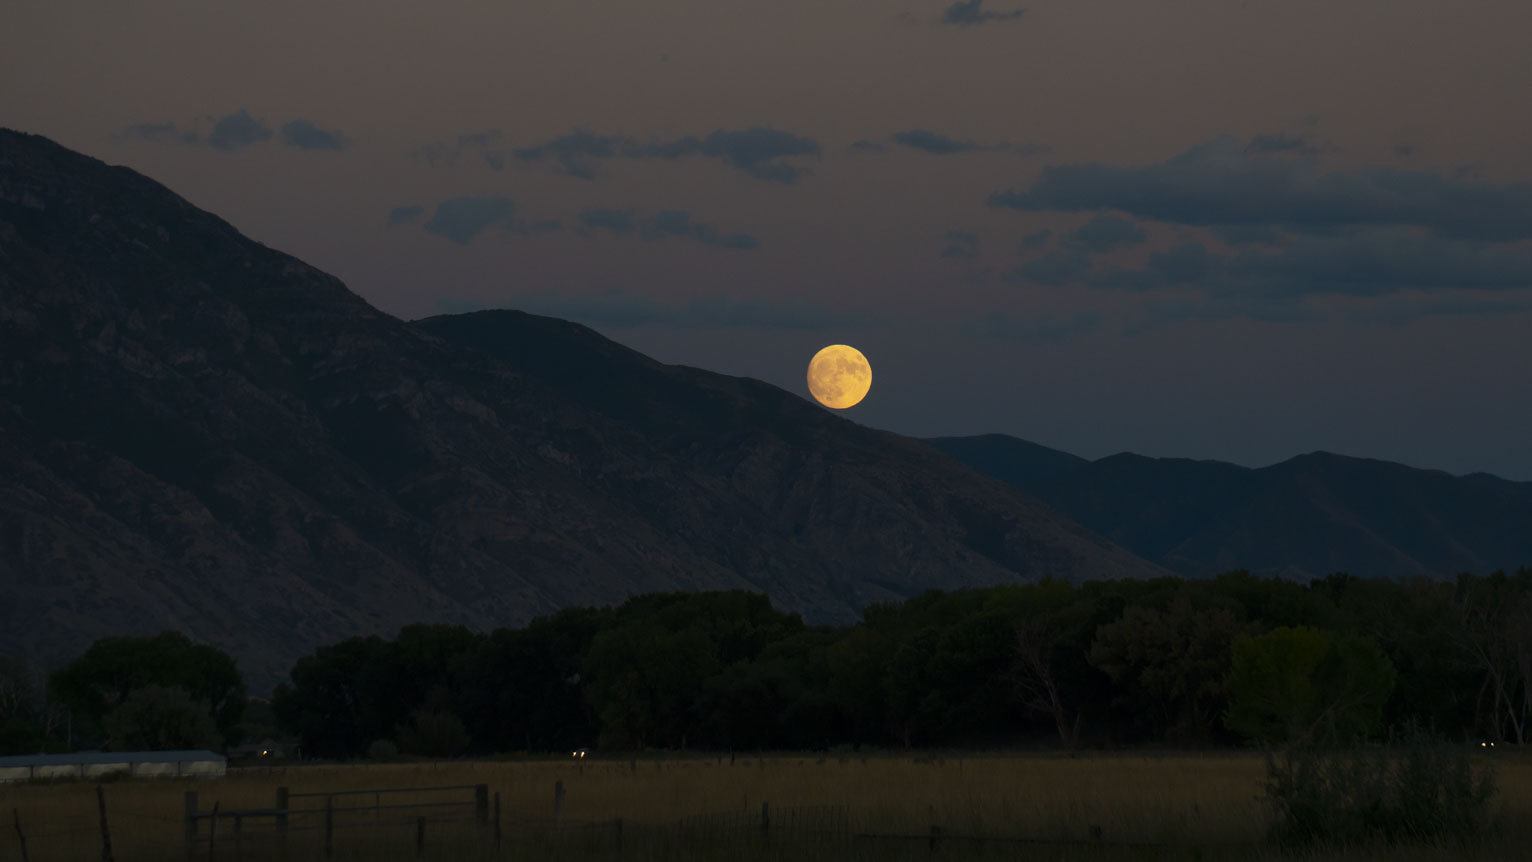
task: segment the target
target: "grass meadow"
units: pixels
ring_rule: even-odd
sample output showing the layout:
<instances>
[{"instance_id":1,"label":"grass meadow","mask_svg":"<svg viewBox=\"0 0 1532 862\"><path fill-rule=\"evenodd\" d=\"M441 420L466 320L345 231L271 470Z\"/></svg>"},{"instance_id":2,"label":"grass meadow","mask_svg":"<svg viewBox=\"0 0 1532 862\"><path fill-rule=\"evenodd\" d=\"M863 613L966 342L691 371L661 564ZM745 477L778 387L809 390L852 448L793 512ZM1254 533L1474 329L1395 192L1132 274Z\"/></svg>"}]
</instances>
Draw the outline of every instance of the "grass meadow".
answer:
<instances>
[{"instance_id":1,"label":"grass meadow","mask_svg":"<svg viewBox=\"0 0 1532 862\"><path fill-rule=\"evenodd\" d=\"M912 757L827 755L661 759L523 760L232 769L226 778L121 780L103 783L113 856L119 862L186 858L184 793L195 789L201 810L270 809L279 785L294 793L483 784L500 796L500 840L472 823L472 807L344 812L335 815L332 858L345 860L606 859L786 860L985 859L1072 860L1242 860L1295 858L1262 843L1271 815L1262 798L1264 767L1260 757L1236 754L1051 756L951 754ZM21 823L29 862L102 859L96 784L90 781L0 785L0 862L23 859L13 820ZM1500 817L1496 833L1474 847L1363 848L1295 857L1317 860L1483 860L1524 858L1532 844L1532 758L1495 757ZM217 841L209 846L204 820L195 857L228 860L323 859L322 828L293 829L280 841L268 817L245 819L236 844L230 820L219 821ZM836 827L805 821L804 808L836 805ZM402 793L379 797L383 803L440 800L443 795ZM336 808L371 806L373 797L337 797ZM553 821L556 781L566 791L559 821ZM318 825L320 818L293 816L290 826ZM324 800L306 797L291 804L323 808ZM760 830L761 803L766 803L770 827ZM418 850L420 814L425 816L423 851ZM472 800L470 791L447 795L455 800Z\"/></svg>"}]
</instances>

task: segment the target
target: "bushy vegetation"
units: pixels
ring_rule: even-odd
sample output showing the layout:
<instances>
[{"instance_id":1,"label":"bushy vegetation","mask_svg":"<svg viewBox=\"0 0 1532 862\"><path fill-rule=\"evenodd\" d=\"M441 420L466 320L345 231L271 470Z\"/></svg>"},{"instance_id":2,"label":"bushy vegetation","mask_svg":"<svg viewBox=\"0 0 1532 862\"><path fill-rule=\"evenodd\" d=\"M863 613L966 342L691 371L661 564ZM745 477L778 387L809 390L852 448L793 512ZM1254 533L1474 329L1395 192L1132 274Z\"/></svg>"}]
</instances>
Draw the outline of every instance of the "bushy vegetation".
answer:
<instances>
[{"instance_id":1,"label":"bushy vegetation","mask_svg":"<svg viewBox=\"0 0 1532 862\"><path fill-rule=\"evenodd\" d=\"M1484 837L1493 823L1494 772L1486 765L1472 762L1467 746L1447 744L1415 727L1408 727L1394 745L1375 747L1354 745L1342 748L1298 747L1268 756L1267 797L1278 815L1270 836L1285 848L1307 848L1323 845L1359 846L1382 842L1391 845L1465 843Z\"/></svg>"},{"instance_id":2,"label":"bushy vegetation","mask_svg":"<svg viewBox=\"0 0 1532 862\"><path fill-rule=\"evenodd\" d=\"M1059 582L924 594L903 602L871 605L854 626L808 626L761 595L742 591L645 595L613 608L573 608L512 628L479 633L448 625L408 625L392 639L358 636L319 649L296 663L262 721L297 739L307 757L364 758L373 742L388 741L404 755L438 757L571 749L782 750L1050 745L1062 748L1288 746L1385 737L1416 721L1450 739L1523 740L1532 700L1532 569L1438 580L1363 580L1340 574L1303 584L1234 572L1206 580ZM0 663L0 743L9 754L58 746L71 727L76 745L204 743L207 727L189 712L207 714L226 744L238 734L245 686L229 656L170 631L150 638L106 638L45 681L15 662Z\"/></svg>"},{"instance_id":3,"label":"bushy vegetation","mask_svg":"<svg viewBox=\"0 0 1532 862\"><path fill-rule=\"evenodd\" d=\"M277 717L311 755L359 758L373 739L393 739L405 754L559 751L592 746L608 749L806 750L838 747L981 747L1042 744L1063 747L1294 745L1386 736L1415 721L1453 738L1519 739L1532 701L1532 627L1517 623L1532 604L1532 569L1511 575L1463 576L1454 582L1363 580L1339 574L1306 585L1236 572L1207 580L1101 581L1075 586L1059 581L947 593L932 591L901 603L872 605L855 626L816 628L772 607L766 596L744 592L646 595L614 608L578 608L484 635L449 626L409 626L393 639L352 637L299 661L272 701ZM467 739L446 730L455 715Z\"/></svg>"}]
</instances>

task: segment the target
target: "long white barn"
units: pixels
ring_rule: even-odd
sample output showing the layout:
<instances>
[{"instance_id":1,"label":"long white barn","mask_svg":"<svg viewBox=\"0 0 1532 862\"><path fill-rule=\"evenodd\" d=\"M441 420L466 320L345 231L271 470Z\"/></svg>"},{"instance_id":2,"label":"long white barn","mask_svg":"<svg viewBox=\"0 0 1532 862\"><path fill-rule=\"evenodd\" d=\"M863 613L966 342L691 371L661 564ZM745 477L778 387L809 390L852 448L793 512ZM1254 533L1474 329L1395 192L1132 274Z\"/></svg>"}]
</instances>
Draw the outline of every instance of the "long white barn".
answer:
<instances>
[{"instance_id":1,"label":"long white barn","mask_svg":"<svg viewBox=\"0 0 1532 862\"><path fill-rule=\"evenodd\" d=\"M0 757L0 782L13 782L40 779L84 779L101 777L110 774L123 773L136 777L221 777L226 774L227 760L223 755L203 750L177 751L101 752L82 752L66 754L46 754Z\"/></svg>"}]
</instances>

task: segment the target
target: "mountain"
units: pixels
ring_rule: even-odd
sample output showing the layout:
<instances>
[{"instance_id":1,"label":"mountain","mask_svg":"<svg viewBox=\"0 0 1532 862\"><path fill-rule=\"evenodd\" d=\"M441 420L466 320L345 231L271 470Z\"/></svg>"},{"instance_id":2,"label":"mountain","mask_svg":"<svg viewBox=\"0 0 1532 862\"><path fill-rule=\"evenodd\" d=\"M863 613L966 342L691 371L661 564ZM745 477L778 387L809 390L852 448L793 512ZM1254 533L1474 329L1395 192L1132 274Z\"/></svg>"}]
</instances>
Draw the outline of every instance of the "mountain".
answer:
<instances>
[{"instance_id":1,"label":"mountain","mask_svg":"<svg viewBox=\"0 0 1532 862\"><path fill-rule=\"evenodd\" d=\"M1046 469L1029 471L1008 467L1010 452L1054 452L1013 438L993 436L929 440L937 448L982 471L1008 481L1062 513L1144 557L1185 575L1203 576L1238 568L1303 578L1343 571L1362 576L1487 572L1532 563L1532 483L1514 482L1481 473L1458 477L1383 461L1316 452L1256 470L1225 463L1121 454L1051 472L1045 466L1067 462L1052 455L1040 460Z\"/></svg>"},{"instance_id":2,"label":"mountain","mask_svg":"<svg viewBox=\"0 0 1532 862\"><path fill-rule=\"evenodd\" d=\"M1070 472L1091 463L1084 458L1006 435L998 434L977 435L979 436L928 438L927 442L952 457L965 463L979 471L1013 485L1024 487L1035 482Z\"/></svg>"},{"instance_id":3,"label":"mountain","mask_svg":"<svg viewBox=\"0 0 1532 862\"><path fill-rule=\"evenodd\" d=\"M334 278L255 242L132 170L107 165L35 136L0 130L0 650L46 665L68 658L102 635L176 629L232 652L258 692L274 683L299 655L352 634L391 633L410 622L452 622L481 629L518 624L566 605L611 603L641 591L734 588L766 590L775 603L819 622L853 620L867 603L941 589L1024 581L1048 574L1068 578L1153 576L1164 571L918 441L865 428L762 382L660 364L572 323L509 311L405 322L375 310Z\"/></svg>"}]
</instances>

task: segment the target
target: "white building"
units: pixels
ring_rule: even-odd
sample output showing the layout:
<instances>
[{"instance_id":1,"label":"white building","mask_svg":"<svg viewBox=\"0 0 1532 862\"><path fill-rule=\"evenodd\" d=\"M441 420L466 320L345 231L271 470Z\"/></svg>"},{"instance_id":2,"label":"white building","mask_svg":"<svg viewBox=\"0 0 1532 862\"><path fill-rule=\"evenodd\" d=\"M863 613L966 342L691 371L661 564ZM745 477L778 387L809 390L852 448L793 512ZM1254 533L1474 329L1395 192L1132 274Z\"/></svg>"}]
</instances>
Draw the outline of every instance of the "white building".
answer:
<instances>
[{"instance_id":1,"label":"white building","mask_svg":"<svg viewBox=\"0 0 1532 862\"><path fill-rule=\"evenodd\" d=\"M40 779L90 779L118 773L139 777L221 777L226 774L227 760L223 755L203 750L114 752L82 752L66 754L46 754L0 757L0 782L13 782Z\"/></svg>"}]
</instances>

